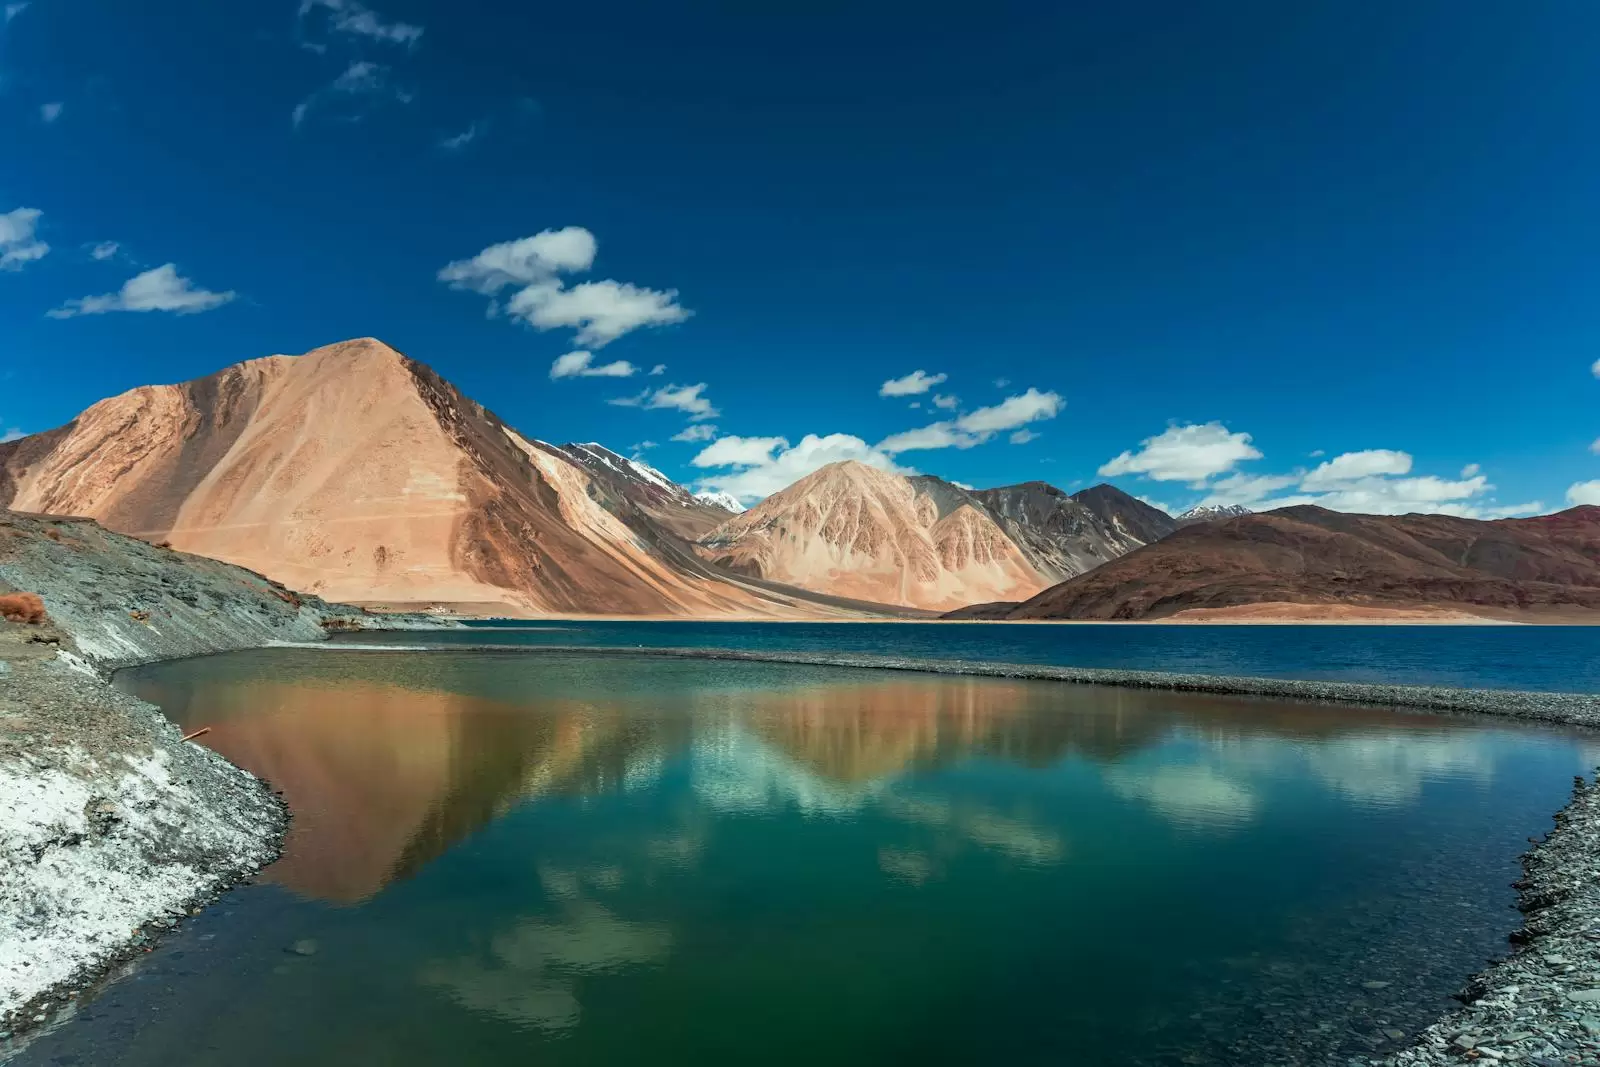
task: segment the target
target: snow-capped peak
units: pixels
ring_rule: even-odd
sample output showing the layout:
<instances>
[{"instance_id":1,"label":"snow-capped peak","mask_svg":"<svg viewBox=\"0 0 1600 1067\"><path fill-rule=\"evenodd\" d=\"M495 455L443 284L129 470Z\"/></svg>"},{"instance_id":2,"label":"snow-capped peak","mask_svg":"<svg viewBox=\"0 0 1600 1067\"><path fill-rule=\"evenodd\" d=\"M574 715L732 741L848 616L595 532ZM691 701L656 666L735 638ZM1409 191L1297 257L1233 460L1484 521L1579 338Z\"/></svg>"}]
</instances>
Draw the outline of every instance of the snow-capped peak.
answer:
<instances>
[{"instance_id":1,"label":"snow-capped peak","mask_svg":"<svg viewBox=\"0 0 1600 1067\"><path fill-rule=\"evenodd\" d=\"M1241 505L1213 505L1211 506L1198 506L1182 513L1176 520L1181 524L1187 524L1225 520L1245 515L1253 514L1252 510Z\"/></svg>"},{"instance_id":2,"label":"snow-capped peak","mask_svg":"<svg viewBox=\"0 0 1600 1067\"><path fill-rule=\"evenodd\" d=\"M724 491L702 491L695 494L696 499L722 508L734 514L742 513L746 510L745 506L734 496Z\"/></svg>"}]
</instances>

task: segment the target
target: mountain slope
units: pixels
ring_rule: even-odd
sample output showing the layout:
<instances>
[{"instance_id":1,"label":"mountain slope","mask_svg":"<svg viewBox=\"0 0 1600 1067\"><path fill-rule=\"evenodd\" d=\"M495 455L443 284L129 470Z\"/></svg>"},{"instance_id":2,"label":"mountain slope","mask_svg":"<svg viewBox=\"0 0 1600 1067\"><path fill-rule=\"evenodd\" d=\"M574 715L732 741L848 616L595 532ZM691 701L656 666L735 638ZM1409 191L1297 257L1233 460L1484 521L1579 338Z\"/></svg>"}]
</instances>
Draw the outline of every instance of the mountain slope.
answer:
<instances>
[{"instance_id":1,"label":"mountain slope","mask_svg":"<svg viewBox=\"0 0 1600 1067\"><path fill-rule=\"evenodd\" d=\"M1001 616L1012 618L1140 619L1204 609L1237 609L1252 605L1308 605L1319 608L1396 610L1420 605L1453 607L1469 613L1600 609L1600 507L1581 507L1539 518L1484 521L1436 515L1375 516L1343 514L1308 505L1186 526L1162 540L1045 591Z\"/></svg>"},{"instance_id":2,"label":"mountain slope","mask_svg":"<svg viewBox=\"0 0 1600 1067\"><path fill-rule=\"evenodd\" d=\"M1000 488L974 491L972 495L982 502L1029 558L1035 569L1048 581L1060 581L1081 574L1119 556L1142 543L1134 531L1145 532L1160 528L1160 521L1130 510L1131 522L1115 509L1109 494L1105 494L1108 519L1056 487L1038 481ZM1132 501L1141 511L1149 506Z\"/></svg>"},{"instance_id":3,"label":"mountain slope","mask_svg":"<svg viewBox=\"0 0 1600 1067\"><path fill-rule=\"evenodd\" d=\"M1074 494L1072 499L1098 518L1106 527L1123 553L1155 542L1175 531L1178 523L1165 512L1139 500L1109 484L1102 483Z\"/></svg>"},{"instance_id":4,"label":"mountain slope","mask_svg":"<svg viewBox=\"0 0 1600 1067\"><path fill-rule=\"evenodd\" d=\"M642 501L643 491L600 476L586 459L523 438L426 367L371 338L319 348L303 356L258 358L182 385L142 387L98 403L64 427L0 446L0 506L23 511L90 516L113 529L254 569L295 588L350 602L487 604L519 612L810 615L816 608L788 592L758 588L712 571L656 513L668 507L669 482L659 502ZM709 505L682 505L702 518L681 524L689 531L709 524Z\"/></svg>"},{"instance_id":5,"label":"mountain slope","mask_svg":"<svg viewBox=\"0 0 1600 1067\"><path fill-rule=\"evenodd\" d=\"M703 554L731 569L838 596L932 609L950 609L972 602L1030 596L1046 584L1027 558L973 494L934 478L906 478L848 460L826 466L723 524L699 542Z\"/></svg>"}]
</instances>

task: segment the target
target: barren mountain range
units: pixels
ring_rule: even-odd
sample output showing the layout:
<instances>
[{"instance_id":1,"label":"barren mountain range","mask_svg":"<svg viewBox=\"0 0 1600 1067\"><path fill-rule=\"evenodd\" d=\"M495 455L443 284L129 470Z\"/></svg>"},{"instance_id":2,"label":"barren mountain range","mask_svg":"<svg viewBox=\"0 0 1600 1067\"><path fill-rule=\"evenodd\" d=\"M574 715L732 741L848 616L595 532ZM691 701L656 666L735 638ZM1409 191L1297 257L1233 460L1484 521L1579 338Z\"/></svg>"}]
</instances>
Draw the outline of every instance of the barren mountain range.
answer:
<instances>
[{"instance_id":1,"label":"barren mountain range","mask_svg":"<svg viewBox=\"0 0 1600 1067\"><path fill-rule=\"evenodd\" d=\"M0 508L93 518L112 529L251 568L302 591L368 605L450 605L486 612L818 617L951 609L978 600L1023 599L1170 531L1172 519L1105 485L1071 497L1041 482L973 493L932 477L905 478L850 463L825 468L741 515L736 501L695 495L649 466L594 443L553 445L518 432L425 366L368 337L289 356L252 359L190 383L141 387L97 403L63 427L0 445Z\"/></svg>"},{"instance_id":2,"label":"barren mountain range","mask_svg":"<svg viewBox=\"0 0 1600 1067\"><path fill-rule=\"evenodd\" d=\"M1104 517L1056 488L1038 482L973 492L931 476L905 477L850 461L825 466L718 527L698 541L704 555L726 568L844 597L948 610L979 602L1025 598L1066 577L1079 574L1144 543L1133 531L1147 506L1106 485L1087 491L1103 502Z\"/></svg>"},{"instance_id":3,"label":"barren mountain range","mask_svg":"<svg viewBox=\"0 0 1600 1067\"><path fill-rule=\"evenodd\" d=\"M964 617L1024 619L1141 619L1170 617L1323 618L1356 615L1424 617L1429 613L1512 618L1585 618L1600 607L1600 507L1584 506L1542 517L1485 521L1438 515L1373 516L1340 513L1313 506L1299 506L1187 525L1159 541L1013 605L986 605Z\"/></svg>"}]
</instances>

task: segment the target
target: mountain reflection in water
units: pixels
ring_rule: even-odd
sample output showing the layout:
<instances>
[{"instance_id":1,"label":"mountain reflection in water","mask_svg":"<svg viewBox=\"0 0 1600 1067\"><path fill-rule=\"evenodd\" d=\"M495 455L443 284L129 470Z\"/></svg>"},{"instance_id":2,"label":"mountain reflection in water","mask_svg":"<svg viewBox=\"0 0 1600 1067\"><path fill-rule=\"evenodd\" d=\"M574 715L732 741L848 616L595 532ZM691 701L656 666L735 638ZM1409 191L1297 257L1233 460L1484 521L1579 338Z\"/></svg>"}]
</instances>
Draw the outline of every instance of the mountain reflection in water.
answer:
<instances>
[{"instance_id":1,"label":"mountain reflection in water","mask_svg":"<svg viewBox=\"0 0 1600 1067\"><path fill-rule=\"evenodd\" d=\"M686 757L695 795L714 811L754 813L784 807L841 817L875 804L886 817L944 830L946 843L930 850L881 849L878 862L887 876L916 883L933 876L956 841L1031 863L1053 863L1067 848L1060 830L1033 826L1025 812L995 810L990 804L898 795L897 784L913 774L982 759L1041 769L1073 756L1102 766L1108 790L1191 827L1216 827L1253 817L1258 806L1251 772L1281 765L1284 744L1293 742L1309 776L1359 801L1401 804L1433 772L1488 775L1492 770L1471 729L1450 730L1441 719L1395 712L1022 681L769 666L766 685L668 690L652 698L646 673L663 665L607 658L552 683L550 657L493 657L491 672L475 655L295 654L292 672L274 662L290 653L268 651L125 674L124 686L159 705L187 729L210 725L205 743L280 788L294 815L283 857L263 876L307 896L345 904L366 900L395 879L405 878L492 819L529 798L632 790L650 786L670 759ZM1144 767L1137 754L1174 737L1194 744L1194 759ZM1397 746L1394 730L1427 733ZM710 677L719 665L697 665Z\"/></svg>"}]
</instances>

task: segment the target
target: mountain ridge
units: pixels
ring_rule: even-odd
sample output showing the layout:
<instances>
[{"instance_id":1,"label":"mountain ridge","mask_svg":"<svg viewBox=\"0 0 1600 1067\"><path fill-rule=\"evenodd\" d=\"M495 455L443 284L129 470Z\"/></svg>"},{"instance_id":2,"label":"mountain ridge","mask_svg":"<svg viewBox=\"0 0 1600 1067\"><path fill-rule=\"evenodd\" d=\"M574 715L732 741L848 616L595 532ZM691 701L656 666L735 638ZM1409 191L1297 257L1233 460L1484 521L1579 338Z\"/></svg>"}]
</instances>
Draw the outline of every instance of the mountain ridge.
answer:
<instances>
[{"instance_id":1,"label":"mountain ridge","mask_svg":"<svg viewBox=\"0 0 1600 1067\"><path fill-rule=\"evenodd\" d=\"M532 443L426 366L369 337L290 355L248 360L183 384L140 387L99 402L62 427L0 446L0 507L93 517L114 529L249 567L301 590L361 603L489 605L497 612L804 616L842 611L803 593L755 587L709 569L637 493L554 446ZM707 510L686 494L685 512Z\"/></svg>"},{"instance_id":2,"label":"mountain ridge","mask_svg":"<svg viewBox=\"0 0 1600 1067\"><path fill-rule=\"evenodd\" d=\"M995 605L976 617L1022 619L1136 619L1215 616L1306 618L1405 612L1421 608L1490 617L1600 611L1600 507L1582 506L1534 518L1479 520L1440 515L1375 516L1334 512L1309 504L1185 526L1162 540L1046 590L1018 606Z\"/></svg>"}]
</instances>

